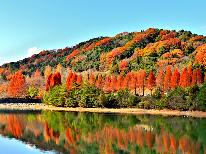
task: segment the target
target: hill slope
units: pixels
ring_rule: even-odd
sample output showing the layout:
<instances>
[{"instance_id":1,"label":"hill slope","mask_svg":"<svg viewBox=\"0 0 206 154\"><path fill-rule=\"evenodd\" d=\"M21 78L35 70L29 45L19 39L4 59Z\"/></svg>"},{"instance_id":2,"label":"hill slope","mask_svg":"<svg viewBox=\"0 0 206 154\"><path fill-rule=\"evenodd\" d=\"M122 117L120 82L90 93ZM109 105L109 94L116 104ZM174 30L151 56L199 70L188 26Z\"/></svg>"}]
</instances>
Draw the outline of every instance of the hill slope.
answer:
<instances>
[{"instance_id":1,"label":"hill slope","mask_svg":"<svg viewBox=\"0 0 206 154\"><path fill-rule=\"evenodd\" d=\"M77 72L80 72L90 70L104 72L108 72L117 74L130 71L144 69L148 72L151 70L155 71L162 67L169 65L173 65L182 68L186 65L193 65L193 67L199 67L204 71L206 64L205 56L206 44L206 37L194 34L188 31L174 31L150 28L144 31L127 33L129 32L120 33L113 37L103 37L95 38L85 42L80 43L73 47L67 47L63 49L41 51L40 53L16 62L8 63L1 66L0 73L6 75L18 70L23 70L25 75L31 75L37 68L43 73L46 66L56 67L56 65L60 63L63 67L67 68L68 67Z\"/></svg>"}]
</instances>

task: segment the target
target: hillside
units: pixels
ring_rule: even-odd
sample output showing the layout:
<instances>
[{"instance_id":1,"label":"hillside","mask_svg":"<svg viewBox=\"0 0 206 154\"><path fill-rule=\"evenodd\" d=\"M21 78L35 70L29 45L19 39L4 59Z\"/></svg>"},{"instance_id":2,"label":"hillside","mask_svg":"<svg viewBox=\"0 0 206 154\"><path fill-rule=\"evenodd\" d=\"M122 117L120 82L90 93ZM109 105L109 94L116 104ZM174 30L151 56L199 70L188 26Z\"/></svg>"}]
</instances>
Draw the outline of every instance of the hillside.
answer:
<instances>
[{"instance_id":1,"label":"hillside","mask_svg":"<svg viewBox=\"0 0 206 154\"><path fill-rule=\"evenodd\" d=\"M43 74L45 67L49 65L54 68L57 64L61 64L65 68L70 68L76 72L80 72L90 70L101 72L106 72L118 74L125 72L136 71L142 69L146 70L147 74L151 70L156 72L159 68L163 68L168 65L176 66L180 69L188 65L191 65L196 68L197 67L203 70L206 65L205 55L206 41L206 37L194 34L189 31L174 31L150 28L144 31L138 32L130 32L132 33L124 32L112 37L103 37L95 38L85 42L82 42L72 47L67 47L63 49L41 51L40 53L16 62L8 63L1 66L0 73L3 75L8 76L9 74L18 70L23 70L25 75L30 75L39 69Z\"/></svg>"}]
</instances>

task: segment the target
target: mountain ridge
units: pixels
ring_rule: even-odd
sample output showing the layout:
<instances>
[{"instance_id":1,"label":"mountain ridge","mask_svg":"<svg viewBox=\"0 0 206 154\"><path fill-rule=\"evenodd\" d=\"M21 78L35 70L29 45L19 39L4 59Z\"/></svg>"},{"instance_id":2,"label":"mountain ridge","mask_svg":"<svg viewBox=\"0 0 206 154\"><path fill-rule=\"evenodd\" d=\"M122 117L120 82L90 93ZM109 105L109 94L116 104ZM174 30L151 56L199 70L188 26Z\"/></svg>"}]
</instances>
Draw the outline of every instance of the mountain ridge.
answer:
<instances>
[{"instance_id":1,"label":"mountain ridge","mask_svg":"<svg viewBox=\"0 0 206 154\"><path fill-rule=\"evenodd\" d=\"M101 71L108 71L108 70L112 73L116 73L118 74L125 71L131 71L135 70L144 69L148 72L151 70L156 70L160 67L168 65L175 65L179 64L180 68L184 65L192 65L195 67L201 67L203 70L206 64L202 63L196 63L195 57L197 52L196 49L206 43L206 37L202 35L193 34L189 31L180 30L182 31L157 29L155 28L151 28L138 32L124 32L120 33L115 36L111 37L97 37L70 47L66 47L61 49L49 50L44 50L39 53L25 59L14 62L3 64L0 68L7 72L8 73L3 72L6 76L10 72L14 72L18 70L23 70L25 75L32 75L37 68L43 73L46 66L56 67L59 64L66 68L68 67L77 72L88 71L86 70ZM2 74L2 70L0 73Z\"/></svg>"}]
</instances>

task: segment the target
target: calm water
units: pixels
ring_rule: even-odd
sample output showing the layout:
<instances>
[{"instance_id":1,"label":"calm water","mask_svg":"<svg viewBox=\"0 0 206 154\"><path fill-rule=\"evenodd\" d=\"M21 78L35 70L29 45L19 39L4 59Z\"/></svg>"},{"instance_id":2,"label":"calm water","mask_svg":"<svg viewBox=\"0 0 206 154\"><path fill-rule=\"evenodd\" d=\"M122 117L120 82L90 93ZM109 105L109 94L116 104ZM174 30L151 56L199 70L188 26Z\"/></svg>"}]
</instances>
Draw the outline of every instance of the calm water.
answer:
<instances>
[{"instance_id":1,"label":"calm water","mask_svg":"<svg viewBox=\"0 0 206 154\"><path fill-rule=\"evenodd\" d=\"M158 153L192 153L197 154L206 152L206 119L200 119L184 117L168 117L158 116L140 115L136 116L130 115L104 114L65 112L50 112L31 113L0 113L0 153L5 154L18 154L61 153L81 153L90 154L105 153L109 154L116 153L122 154L133 153L153 154Z\"/></svg>"}]
</instances>

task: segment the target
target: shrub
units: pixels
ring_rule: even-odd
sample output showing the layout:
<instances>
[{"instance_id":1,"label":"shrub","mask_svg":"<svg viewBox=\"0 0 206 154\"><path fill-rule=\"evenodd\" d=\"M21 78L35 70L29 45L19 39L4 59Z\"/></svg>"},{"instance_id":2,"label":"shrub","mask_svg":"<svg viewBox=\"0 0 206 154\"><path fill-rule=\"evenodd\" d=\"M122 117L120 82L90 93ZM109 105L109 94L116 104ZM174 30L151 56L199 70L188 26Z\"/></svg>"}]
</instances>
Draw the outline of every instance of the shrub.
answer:
<instances>
[{"instance_id":1,"label":"shrub","mask_svg":"<svg viewBox=\"0 0 206 154\"><path fill-rule=\"evenodd\" d=\"M140 104L139 102L138 107L146 109L155 109L156 107L156 99L150 96L146 96L142 98Z\"/></svg>"},{"instance_id":2,"label":"shrub","mask_svg":"<svg viewBox=\"0 0 206 154\"><path fill-rule=\"evenodd\" d=\"M68 95L67 91L66 86L62 85L58 85L58 86L53 87L55 88L50 89L50 91L45 93L43 97L43 101L42 99L43 103L45 103L51 105L57 106L61 106L61 107L65 105L66 101L67 101Z\"/></svg>"},{"instance_id":3,"label":"shrub","mask_svg":"<svg viewBox=\"0 0 206 154\"><path fill-rule=\"evenodd\" d=\"M185 90L182 88L179 87L170 92L165 96L164 95L163 99L160 100L164 102L165 102L167 106L167 108L171 109L180 110L189 110L189 109L191 105L191 104L187 102L186 95L187 97Z\"/></svg>"},{"instance_id":4,"label":"shrub","mask_svg":"<svg viewBox=\"0 0 206 154\"><path fill-rule=\"evenodd\" d=\"M33 87L29 87L28 92L27 90L27 94L30 98L34 98L38 96L39 90L37 88Z\"/></svg>"},{"instance_id":5,"label":"shrub","mask_svg":"<svg viewBox=\"0 0 206 154\"><path fill-rule=\"evenodd\" d=\"M135 105L137 105L137 104L139 101L138 97L130 93L129 90L125 89L126 90L121 90L117 92L116 97L116 101L118 102L117 106L120 107L131 107Z\"/></svg>"},{"instance_id":6,"label":"shrub","mask_svg":"<svg viewBox=\"0 0 206 154\"><path fill-rule=\"evenodd\" d=\"M66 99L65 106L68 107L77 107L78 105L78 101L80 100L79 96L80 98L79 93L80 90L74 89L72 89L69 93L67 98Z\"/></svg>"},{"instance_id":7,"label":"shrub","mask_svg":"<svg viewBox=\"0 0 206 154\"><path fill-rule=\"evenodd\" d=\"M80 90L78 94L79 94L80 98L78 104L81 107L95 107L96 104L98 104L98 98L100 94L100 90L93 86L85 85L83 85Z\"/></svg>"}]
</instances>

